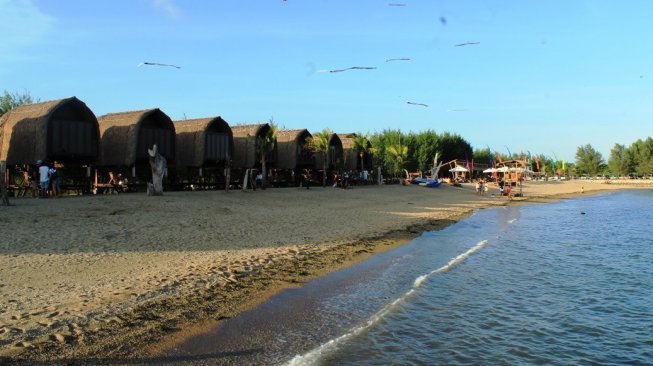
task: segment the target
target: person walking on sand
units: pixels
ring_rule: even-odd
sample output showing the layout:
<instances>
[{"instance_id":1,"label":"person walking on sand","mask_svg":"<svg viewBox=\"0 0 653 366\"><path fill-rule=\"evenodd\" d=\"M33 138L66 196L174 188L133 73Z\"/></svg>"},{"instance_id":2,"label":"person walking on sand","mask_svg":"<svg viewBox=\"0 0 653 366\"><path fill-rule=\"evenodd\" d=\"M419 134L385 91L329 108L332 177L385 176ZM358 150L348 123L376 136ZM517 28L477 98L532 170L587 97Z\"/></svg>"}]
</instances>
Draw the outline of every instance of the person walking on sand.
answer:
<instances>
[{"instance_id":1,"label":"person walking on sand","mask_svg":"<svg viewBox=\"0 0 653 366\"><path fill-rule=\"evenodd\" d=\"M47 164L41 160L37 160L37 164L39 167L39 197L47 197L48 190L49 186L49 168Z\"/></svg>"}]
</instances>

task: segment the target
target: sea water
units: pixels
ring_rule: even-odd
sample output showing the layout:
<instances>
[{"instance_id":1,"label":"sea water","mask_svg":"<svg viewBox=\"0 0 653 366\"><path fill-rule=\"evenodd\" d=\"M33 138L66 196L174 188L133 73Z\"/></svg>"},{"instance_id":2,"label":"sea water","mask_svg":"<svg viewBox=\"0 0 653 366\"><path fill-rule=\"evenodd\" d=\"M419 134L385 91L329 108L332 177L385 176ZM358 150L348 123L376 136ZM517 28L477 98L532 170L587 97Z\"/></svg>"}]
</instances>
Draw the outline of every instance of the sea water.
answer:
<instances>
[{"instance_id":1,"label":"sea water","mask_svg":"<svg viewBox=\"0 0 653 366\"><path fill-rule=\"evenodd\" d=\"M415 250L395 265L415 269L414 281L405 283L406 292L348 331L290 360L292 365L502 365L607 365L653 365L653 191L625 192L568 200L550 204L485 210L442 231L428 233L416 240Z\"/></svg>"},{"instance_id":2,"label":"sea water","mask_svg":"<svg viewBox=\"0 0 653 366\"><path fill-rule=\"evenodd\" d=\"M428 232L397 250L378 255L363 263L314 281L300 288L286 291L256 309L226 322L212 333L192 339L158 362L172 361L179 364L385 365L653 365L653 190L639 190L576 198L548 204L502 207L483 210L440 231Z\"/></svg>"}]
</instances>

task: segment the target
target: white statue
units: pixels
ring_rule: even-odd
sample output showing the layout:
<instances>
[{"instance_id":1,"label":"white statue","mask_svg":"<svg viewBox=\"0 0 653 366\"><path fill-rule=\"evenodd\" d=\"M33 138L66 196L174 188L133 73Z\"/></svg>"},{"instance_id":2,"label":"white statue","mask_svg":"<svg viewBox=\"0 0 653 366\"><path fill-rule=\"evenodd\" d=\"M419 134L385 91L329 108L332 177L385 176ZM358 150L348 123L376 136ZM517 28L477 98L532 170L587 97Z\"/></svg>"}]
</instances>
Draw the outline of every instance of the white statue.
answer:
<instances>
[{"instance_id":1,"label":"white statue","mask_svg":"<svg viewBox=\"0 0 653 366\"><path fill-rule=\"evenodd\" d=\"M148 196L158 196L163 195L163 178L167 168L167 162L164 156L161 155L158 151L157 145L155 143L152 149L148 149L148 153L150 157L149 161L152 171L152 183L148 183L147 192Z\"/></svg>"}]
</instances>

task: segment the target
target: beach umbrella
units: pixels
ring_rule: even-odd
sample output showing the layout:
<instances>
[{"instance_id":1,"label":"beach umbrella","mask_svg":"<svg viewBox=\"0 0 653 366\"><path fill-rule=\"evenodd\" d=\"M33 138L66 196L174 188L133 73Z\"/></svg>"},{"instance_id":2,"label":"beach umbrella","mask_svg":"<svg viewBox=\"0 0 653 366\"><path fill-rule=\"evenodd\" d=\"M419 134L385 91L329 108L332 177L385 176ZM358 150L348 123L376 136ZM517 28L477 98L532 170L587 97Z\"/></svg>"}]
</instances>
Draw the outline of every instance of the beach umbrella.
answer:
<instances>
[{"instance_id":1,"label":"beach umbrella","mask_svg":"<svg viewBox=\"0 0 653 366\"><path fill-rule=\"evenodd\" d=\"M497 169L493 168L489 168L484 170L483 169L483 173L496 173L497 171Z\"/></svg>"},{"instance_id":2,"label":"beach umbrella","mask_svg":"<svg viewBox=\"0 0 653 366\"><path fill-rule=\"evenodd\" d=\"M464 167L461 166L457 166L449 170L451 172L469 172L469 170Z\"/></svg>"}]
</instances>

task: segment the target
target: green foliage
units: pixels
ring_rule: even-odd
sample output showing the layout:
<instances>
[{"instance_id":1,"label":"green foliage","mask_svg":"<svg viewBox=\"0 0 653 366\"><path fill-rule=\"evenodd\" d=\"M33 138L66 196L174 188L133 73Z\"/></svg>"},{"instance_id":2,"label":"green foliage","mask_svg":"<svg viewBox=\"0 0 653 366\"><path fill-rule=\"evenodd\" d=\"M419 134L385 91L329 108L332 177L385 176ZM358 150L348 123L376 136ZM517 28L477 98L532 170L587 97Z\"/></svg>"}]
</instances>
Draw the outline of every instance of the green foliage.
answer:
<instances>
[{"instance_id":1,"label":"green foliage","mask_svg":"<svg viewBox=\"0 0 653 366\"><path fill-rule=\"evenodd\" d=\"M264 136L257 137L257 147L262 158L268 154L273 151L275 146L278 132L278 125L274 123L272 119L270 119L269 124L270 128Z\"/></svg>"},{"instance_id":2,"label":"green foliage","mask_svg":"<svg viewBox=\"0 0 653 366\"><path fill-rule=\"evenodd\" d=\"M435 131L427 130L416 135L416 146L412 151L417 164L417 168L423 172L429 171L432 167L435 154L441 150L439 137Z\"/></svg>"},{"instance_id":3,"label":"green foliage","mask_svg":"<svg viewBox=\"0 0 653 366\"><path fill-rule=\"evenodd\" d=\"M323 163L323 186L326 186L327 168L328 162L329 140L330 136L334 133L328 129L324 129L323 131L315 133L310 137L306 139L307 148L312 151L316 154L322 154Z\"/></svg>"},{"instance_id":4,"label":"green foliage","mask_svg":"<svg viewBox=\"0 0 653 366\"><path fill-rule=\"evenodd\" d=\"M592 176L596 175L604 169L605 165L602 155L589 144L578 147L576 154L576 174L588 174Z\"/></svg>"},{"instance_id":5,"label":"green foliage","mask_svg":"<svg viewBox=\"0 0 653 366\"><path fill-rule=\"evenodd\" d=\"M635 143L633 143L629 149L634 157L635 165L635 171L638 175L642 176L644 175L653 174L653 140L650 136L645 140L638 139Z\"/></svg>"},{"instance_id":6,"label":"green foliage","mask_svg":"<svg viewBox=\"0 0 653 366\"><path fill-rule=\"evenodd\" d=\"M389 146L388 146L386 150L389 156L395 161L396 161L397 165L396 164L397 169L392 171L392 173L397 174L397 173L401 174L401 169L402 171L404 163L408 156L408 146L403 145L399 144L394 144Z\"/></svg>"},{"instance_id":7,"label":"green foliage","mask_svg":"<svg viewBox=\"0 0 653 366\"><path fill-rule=\"evenodd\" d=\"M635 171L635 161L634 156L631 150L624 145L616 144L611 150L610 157L608 163L609 170L613 175L622 176L626 176L630 174Z\"/></svg>"},{"instance_id":8,"label":"green foliage","mask_svg":"<svg viewBox=\"0 0 653 366\"><path fill-rule=\"evenodd\" d=\"M440 137L440 145L441 151L442 161L447 162L456 159L464 159L466 160L473 156L473 151L471 145L465 140L460 136L456 134L451 134L448 132L444 132Z\"/></svg>"},{"instance_id":9,"label":"green foliage","mask_svg":"<svg viewBox=\"0 0 653 366\"><path fill-rule=\"evenodd\" d=\"M376 133L368 138L372 145L372 150L375 166L381 166L384 171L390 174L397 174L404 168L410 171L420 170L425 172L431 169L435 154L439 153L441 161L445 162L456 159L470 159L473 155L472 147L468 142L458 135L446 132L440 135L431 130L418 133L403 134L400 130L385 130L380 133Z\"/></svg>"},{"instance_id":10,"label":"green foliage","mask_svg":"<svg viewBox=\"0 0 653 366\"><path fill-rule=\"evenodd\" d=\"M28 91L26 91L22 94L17 93L11 94L5 90L3 95L0 98L0 116L4 114L12 109L21 105L34 103L39 101L38 99L34 100Z\"/></svg>"}]
</instances>

